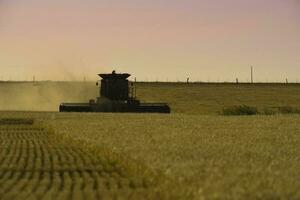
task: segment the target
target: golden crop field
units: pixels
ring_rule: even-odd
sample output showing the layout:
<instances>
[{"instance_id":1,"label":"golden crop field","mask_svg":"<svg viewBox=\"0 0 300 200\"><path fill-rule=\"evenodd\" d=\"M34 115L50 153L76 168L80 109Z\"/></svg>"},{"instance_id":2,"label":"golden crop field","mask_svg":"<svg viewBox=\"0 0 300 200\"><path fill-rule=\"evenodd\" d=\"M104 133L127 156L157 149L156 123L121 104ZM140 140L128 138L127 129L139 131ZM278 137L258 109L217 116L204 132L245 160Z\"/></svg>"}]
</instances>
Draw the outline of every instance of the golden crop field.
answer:
<instances>
[{"instance_id":1,"label":"golden crop field","mask_svg":"<svg viewBox=\"0 0 300 200\"><path fill-rule=\"evenodd\" d=\"M300 107L300 85L237 85L223 84L219 85L191 84L154 84L139 83L138 88L139 97L148 101L169 101L174 112L170 115L160 114L79 113L4 111L0 112L0 119L5 119L0 127L0 199L171 199L300 199L300 185L298 172L300 168L300 115L294 114L257 115L253 116L222 116L217 113L225 106L246 104L260 108L282 106ZM47 105L50 111L54 109L54 102L66 100L71 101L81 101L97 96L97 91L92 84L82 85L78 83L55 85L51 84L47 86L15 85L8 89L0 84L1 101L1 109L5 110L4 101L8 103L7 110L13 110L13 103L18 104L20 110L41 110L38 104ZM23 108L20 96L28 103ZM29 88L27 96L20 92ZM49 100L45 88L49 88ZM64 94L70 87L72 92ZM30 118L35 122L30 124ZM12 120L13 124L7 125ZM24 119L20 121L13 119Z\"/></svg>"},{"instance_id":2,"label":"golden crop field","mask_svg":"<svg viewBox=\"0 0 300 200\"><path fill-rule=\"evenodd\" d=\"M284 106L300 107L300 84L207 84L194 83L189 84L179 83L136 83L137 95L139 99L149 102L165 102L169 103L172 109L172 113L200 115L217 115L225 106L242 105L256 106L260 109ZM89 99L95 99L99 94L99 90L93 82L41 82L36 84L28 83L0 83L0 110L27 111L58 111L58 107L61 102L88 102Z\"/></svg>"},{"instance_id":3,"label":"golden crop field","mask_svg":"<svg viewBox=\"0 0 300 200\"><path fill-rule=\"evenodd\" d=\"M7 119L0 121L0 199L104 199L153 199L160 198L161 195L154 184L153 179L144 175L135 174L127 165L121 165L115 160L102 157L90 148L77 143L70 139L64 139L60 136L56 135L46 128L41 125L22 123L29 118L21 118L17 119L13 118Z\"/></svg>"}]
</instances>

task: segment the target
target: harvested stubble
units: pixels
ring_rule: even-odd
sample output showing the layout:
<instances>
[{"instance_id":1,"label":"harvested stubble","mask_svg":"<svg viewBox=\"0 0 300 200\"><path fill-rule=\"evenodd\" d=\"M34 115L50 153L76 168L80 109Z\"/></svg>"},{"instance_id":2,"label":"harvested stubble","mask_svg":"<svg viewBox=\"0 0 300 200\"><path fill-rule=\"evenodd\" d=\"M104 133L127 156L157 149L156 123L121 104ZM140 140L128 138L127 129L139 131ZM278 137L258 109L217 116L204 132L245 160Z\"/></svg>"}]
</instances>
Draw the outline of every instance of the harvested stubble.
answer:
<instances>
[{"instance_id":1,"label":"harvested stubble","mask_svg":"<svg viewBox=\"0 0 300 200\"><path fill-rule=\"evenodd\" d=\"M146 185L144 177L137 178L127 176L126 169L120 167L114 162L109 163L77 145L75 145L70 141L63 140L56 136L45 128L35 125L20 125L16 126L6 125L0 125L0 199L108 199L121 197L127 199L154 199L159 197L156 192L148 193L151 189L152 185Z\"/></svg>"}]
</instances>

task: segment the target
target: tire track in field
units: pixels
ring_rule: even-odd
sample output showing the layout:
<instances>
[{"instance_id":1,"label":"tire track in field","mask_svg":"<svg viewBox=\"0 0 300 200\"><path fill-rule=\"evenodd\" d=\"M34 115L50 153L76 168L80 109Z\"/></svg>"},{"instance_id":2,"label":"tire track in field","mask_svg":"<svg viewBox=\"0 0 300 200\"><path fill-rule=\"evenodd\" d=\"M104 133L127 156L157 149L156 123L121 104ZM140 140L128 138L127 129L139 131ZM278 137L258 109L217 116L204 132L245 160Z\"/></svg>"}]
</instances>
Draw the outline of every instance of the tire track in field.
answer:
<instances>
[{"instance_id":1,"label":"tire track in field","mask_svg":"<svg viewBox=\"0 0 300 200\"><path fill-rule=\"evenodd\" d=\"M33 125L0 125L0 199L76 199L101 199L123 197L121 198L130 199L137 194L142 198L147 198L147 189L141 184L135 184L134 181L143 182L143 179L139 180L132 180L123 176L115 166L104 163L79 147L73 145L68 141L62 141L55 138L43 128Z\"/></svg>"}]
</instances>

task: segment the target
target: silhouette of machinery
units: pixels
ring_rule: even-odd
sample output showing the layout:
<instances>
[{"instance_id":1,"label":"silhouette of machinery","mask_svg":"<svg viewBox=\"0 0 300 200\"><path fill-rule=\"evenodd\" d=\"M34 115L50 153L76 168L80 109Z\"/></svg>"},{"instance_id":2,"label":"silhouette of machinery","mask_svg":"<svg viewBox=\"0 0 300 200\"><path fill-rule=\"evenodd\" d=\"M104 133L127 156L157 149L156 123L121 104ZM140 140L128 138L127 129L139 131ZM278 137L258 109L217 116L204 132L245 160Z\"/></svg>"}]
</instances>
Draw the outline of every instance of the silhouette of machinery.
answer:
<instances>
[{"instance_id":1,"label":"silhouette of machinery","mask_svg":"<svg viewBox=\"0 0 300 200\"><path fill-rule=\"evenodd\" d=\"M132 75L128 74L129 73L119 74L114 71L110 74L98 74L101 78L100 97L97 97L97 100L90 100L89 103L62 103L59 108L59 112L135 112L162 113L170 113L171 110L168 104L164 103L141 103L136 97L136 88L132 85L134 84L127 79Z\"/></svg>"}]
</instances>

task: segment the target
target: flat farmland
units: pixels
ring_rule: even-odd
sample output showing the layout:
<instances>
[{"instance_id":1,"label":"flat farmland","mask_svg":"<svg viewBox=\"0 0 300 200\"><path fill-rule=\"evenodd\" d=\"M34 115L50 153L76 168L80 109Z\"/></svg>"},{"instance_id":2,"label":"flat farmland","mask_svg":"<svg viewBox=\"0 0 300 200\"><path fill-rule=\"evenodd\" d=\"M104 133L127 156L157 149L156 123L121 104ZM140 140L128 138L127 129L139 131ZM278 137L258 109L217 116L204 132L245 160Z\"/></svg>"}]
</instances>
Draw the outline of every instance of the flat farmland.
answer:
<instances>
[{"instance_id":1,"label":"flat farmland","mask_svg":"<svg viewBox=\"0 0 300 200\"><path fill-rule=\"evenodd\" d=\"M69 140L63 140L43 126L29 125L11 124L9 125L0 125L0 164L0 195L1 199L113 199L117 198L126 199L151 199L160 198L160 195L155 186L146 176L134 174L127 166L120 165L117 161L101 157L89 148L86 148Z\"/></svg>"},{"instance_id":2,"label":"flat farmland","mask_svg":"<svg viewBox=\"0 0 300 200\"><path fill-rule=\"evenodd\" d=\"M300 177L298 173L300 169L300 115L288 115L222 116L217 113L225 106L246 104L260 108L282 106L300 107L299 94L299 85L283 85L269 84L265 85L201 84L153 84L139 83L137 92L140 98L149 101L169 101L174 111L171 115L149 114L85 113L74 113L7 111L0 112L0 119L33 119L34 125L0 125L1 160L0 171L1 197L8 199L34 198L55 199L94 199L122 198L127 199L272 199L299 199ZM80 84L75 87L63 85L59 93L67 89L73 88L73 92L68 95L68 99L74 101L97 95L97 91L93 91L93 83L84 90ZM2 92L3 102L7 96ZM64 94L54 100L60 101ZM33 105L28 105L31 110L35 110ZM53 102L49 100L49 110ZM14 86L14 92L20 89ZM56 93L56 89L52 89L52 94ZM37 104L38 99L32 101ZM31 96L37 93L33 91ZM82 91L83 96L78 95Z\"/></svg>"},{"instance_id":3,"label":"flat farmland","mask_svg":"<svg viewBox=\"0 0 300 200\"><path fill-rule=\"evenodd\" d=\"M173 113L188 114L217 115L224 107L238 105L246 105L258 107L260 109L284 106L300 107L300 84L215 84L197 83L193 84L175 83L136 83L137 95L140 100L148 102L169 102ZM95 99L99 94L99 90L94 82L40 82L36 84L30 83L0 83L0 110L25 111L57 111L58 107L61 102L88 102L89 99Z\"/></svg>"}]
</instances>

